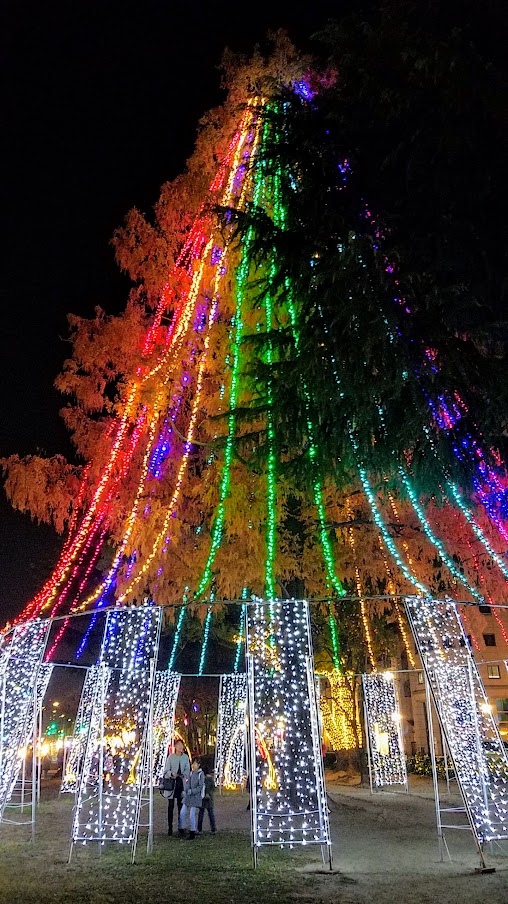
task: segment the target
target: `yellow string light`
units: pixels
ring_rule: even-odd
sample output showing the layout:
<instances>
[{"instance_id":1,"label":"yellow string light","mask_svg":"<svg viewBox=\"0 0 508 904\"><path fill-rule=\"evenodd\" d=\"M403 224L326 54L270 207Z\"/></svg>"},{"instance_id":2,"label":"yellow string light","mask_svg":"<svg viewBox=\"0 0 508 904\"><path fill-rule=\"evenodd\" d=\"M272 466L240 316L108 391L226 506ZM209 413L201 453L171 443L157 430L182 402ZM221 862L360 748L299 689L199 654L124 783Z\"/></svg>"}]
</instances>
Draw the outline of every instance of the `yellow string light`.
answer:
<instances>
[{"instance_id":1,"label":"yellow string light","mask_svg":"<svg viewBox=\"0 0 508 904\"><path fill-rule=\"evenodd\" d=\"M360 603L360 610L364 633L371 665L373 671L376 671L376 661L374 651L372 635L367 613L360 574L357 562L356 547L354 536L354 530L352 526L347 529L347 534L348 542L352 552L355 575L355 584ZM346 509L348 521L352 521L353 517L350 497L346 498Z\"/></svg>"},{"instance_id":2,"label":"yellow string light","mask_svg":"<svg viewBox=\"0 0 508 904\"><path fill-rule=\"evenodd\" d=\"M320 706L323 724L333 750L352 750L361 745L363 736L362 727L354 697L355 691L355 678L352 672L343 673L333 670L322 675L328 681L330 689L330 702L321 693Z\"/></svg>"}]
</instances>

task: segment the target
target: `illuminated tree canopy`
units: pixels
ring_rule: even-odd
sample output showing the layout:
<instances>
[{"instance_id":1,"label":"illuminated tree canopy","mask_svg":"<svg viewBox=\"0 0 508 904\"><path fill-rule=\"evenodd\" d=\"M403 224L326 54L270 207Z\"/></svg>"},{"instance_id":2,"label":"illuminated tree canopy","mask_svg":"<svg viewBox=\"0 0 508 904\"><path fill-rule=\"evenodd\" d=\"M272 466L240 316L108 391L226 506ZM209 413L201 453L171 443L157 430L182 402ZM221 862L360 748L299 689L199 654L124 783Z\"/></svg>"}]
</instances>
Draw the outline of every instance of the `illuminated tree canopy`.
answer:
<instances>
[{"instance_id":1,"label":"illuminated tree canopy","mask_svg":"<svg viewBox=\"0 0 508 904\"><path fill-rule=\"evenodd\" d=\"M257 50L249 61L226 54L223 71L228 94L224 105L205 116L186 172L163 187L151 219L133 209L113 238L118 263L134 282L124 313L114 317L97 308L93 319L69 317L72 351L56 384L67 400L62 413L76 450L76 460L13 457L3 462L11 504L66 533L62 554L53 575L22 616L81 611L113 602L140 603L149 598L161 605L183 599L195 605L222 599L303 594L323 599L323 612L335 622L330 654L337 667L356 618L362 655L376 658L389 644L378 624L384 607L365 602L366 596L418 592L479 601L506 597L506 473L503 463L505 391L498 386L506 362L502 332L496 342L493 290L480 297L478 269L467 249L469 267L452 268L458 240L451 193L439 212L440 264L430 267L431 252L425 243L426 209L414 200L430 188L425 179L409 181L404 203L385 206L387 175L376 192L370 136L364 133L370 155L358 152L361 131L367 132L367 83L351 84L351 52L363 29L357 23L325 34L330 56L325 62L301 55L281 33L266 58ZM387 20L385 37L408 47L394 25ZM391 160L387 134L379 145L379 165ZM347 593L357 598L355 613L339 598ZM361 117L353 128L354 90ZM442 181L448 170L437 161L434 168ZM393 140L404 123L393 119Z\"/></svg>"}]
</instances>

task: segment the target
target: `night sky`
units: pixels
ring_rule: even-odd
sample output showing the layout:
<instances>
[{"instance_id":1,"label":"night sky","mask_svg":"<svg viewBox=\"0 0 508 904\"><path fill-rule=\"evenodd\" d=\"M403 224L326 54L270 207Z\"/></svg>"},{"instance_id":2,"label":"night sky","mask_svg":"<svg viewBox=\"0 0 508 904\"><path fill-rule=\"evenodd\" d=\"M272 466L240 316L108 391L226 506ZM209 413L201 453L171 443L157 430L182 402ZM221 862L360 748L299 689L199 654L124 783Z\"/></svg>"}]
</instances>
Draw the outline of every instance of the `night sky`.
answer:
<instances>
[{"instance_id":1,"label":"night sky","mask_svg":"<svg viewBox=\"0 0 508 904\"><path fill-rule=\"evenodd\" d=\"M113 314L123 309L130 283L117 269L110 244L111 235L133 205L147 213L157 199L160 185L180 173L193 148L199 117L223 99L217 67L225 47L248 53L271 30L283 27L300 46L331 17L337 17L358 5L347 0L306 4L302 14L292 2L220 3L192 3L142 2L129 11L128 4L81 2L26 3L21 0L4 0L1 17L2 69L3 166L1 171L2 251L1 307L2 415L0 422L0 457L15 453L70 454L67 435L58 413L63 401L52 385L68 353L66 313L91 316L96 304ZM59 546L52 531L9 509L3 490L0 506L0 619L16 614L49 574Z\"/></svg>"}]
</instances>

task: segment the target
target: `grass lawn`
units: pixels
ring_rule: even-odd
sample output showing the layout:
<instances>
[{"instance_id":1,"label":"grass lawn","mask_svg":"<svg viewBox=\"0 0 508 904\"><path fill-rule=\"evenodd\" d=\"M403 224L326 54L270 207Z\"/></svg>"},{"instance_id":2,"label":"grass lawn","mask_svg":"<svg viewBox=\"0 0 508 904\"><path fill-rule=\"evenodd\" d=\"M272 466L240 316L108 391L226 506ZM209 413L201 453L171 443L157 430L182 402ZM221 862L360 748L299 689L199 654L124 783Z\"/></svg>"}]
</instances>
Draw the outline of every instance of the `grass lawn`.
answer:
<instances>
[{"instance_id":1,"label":"grass lawn","mask_svg":"<svg viewBox=\"0 0 508 904\"><path fill-rule=\"evenodd\" d=\"M482 876L475 873L478 859L470 832L447 833L453 861L439 861L432 782L414 780L411 794L387 791L371 795L369 787L348 788L329 782L328 791L334 858L333 873L322 865L320 847L261 848L258 869L253 869L250 836L250 814L246 811L247 795L238 793L216 795L217 836L210 835L206 821L204 834L193 841L167 836L166 802L156 793L154 803L154 852L146 855L146 828L140 831L136 864L130 865L131 847L112 844L103 847L100 857L97 845L76 846L68 866L73 796L58 797L58 783L51 779L43 784L43 799L37 813L36 845L30 843L30 826L0 825L0 904L208 904L424 904L481 904L508 901L508 853L488 852L488 859L497 871ZM460 799L452 795L449 803L458 804Z\"/></svg>"},{"instance_id":2,"label":"grass lawn","mask_svg":"<svg viewBox=\"0 0 508 904\"><path fill-rule=\"evenodd\" d=\"M245 812L246 795L225 795L217 799L216 804L219 831L214 837L206 831L193 842L166 834L164 800L155 796L155 840L153 854L146 855L146 837L141 829L136 864L130 864L130 846L106 845L99 856L97 845L75 846L70 866L68 859L73 800L69 797L58 798L54 789L46 790L37 815L36 845L30 843L30 826L2 825L0 835L0 902L7 904L155 904L159 902L181 902L185 904L237 904L262 904L271 900L281 904L315 902L316 883L322 882L320 850L315 847L290 851L277 849L261 851L258 868L253 870L249 828L249 814Z\"/></svg>"}]
</instances>

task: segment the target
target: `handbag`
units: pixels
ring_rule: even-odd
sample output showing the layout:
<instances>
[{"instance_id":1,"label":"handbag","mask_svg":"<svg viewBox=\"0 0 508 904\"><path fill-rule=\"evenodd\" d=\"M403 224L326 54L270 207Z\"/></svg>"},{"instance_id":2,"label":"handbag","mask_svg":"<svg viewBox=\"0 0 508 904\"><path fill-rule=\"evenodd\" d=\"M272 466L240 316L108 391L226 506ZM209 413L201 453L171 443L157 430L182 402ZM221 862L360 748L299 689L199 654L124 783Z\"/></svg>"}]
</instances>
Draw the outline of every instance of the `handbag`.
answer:
<instances>
[{"instance_id":1,"label":"handbag","mask_svg":"<svg viewBox=\"0 0 508 904\"><path fill-rule=\"evenodd\" d=\"M161 786L163 791L174 792L176 783L176 778L172 776L167 777L163 776L162 780L162 784Z\"/></svg>"}]
</instances>

